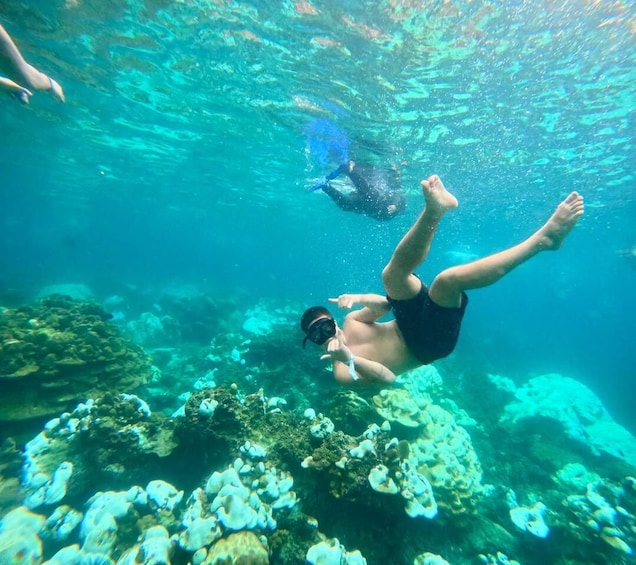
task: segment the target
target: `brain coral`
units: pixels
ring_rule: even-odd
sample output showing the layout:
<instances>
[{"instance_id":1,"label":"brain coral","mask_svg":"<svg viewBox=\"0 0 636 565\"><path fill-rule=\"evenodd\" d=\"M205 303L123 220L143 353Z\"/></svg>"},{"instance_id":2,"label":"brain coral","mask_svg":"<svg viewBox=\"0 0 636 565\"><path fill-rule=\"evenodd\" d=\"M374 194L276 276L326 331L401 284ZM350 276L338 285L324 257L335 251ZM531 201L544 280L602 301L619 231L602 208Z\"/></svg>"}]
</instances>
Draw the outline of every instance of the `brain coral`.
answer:
<instances>
[{"instance_id":1,"label":"brain coral","mask_svg":"<svg viewBox=\"0 0 636 565\"><path fill-rule=\"evenodd\" d=\"M473 508L476 497L482 490L481 483L482 469L470 438L466 430L457 424L451 414L439 406L432 403L431 398L424 394L413 397L405 389L391 389L383 391L372 399L379 415L391 422L398 422L407 427L418 427L418 437L409 440L409 445L412 456L417 460L417 470L431 482L437 504L453 513L463 513Z\"/></svg>"},{"instance_id":2,"label":"brain coral","mask_svg":"<svg viewBox=\"0 0 636 565\"><path fill-rule=\"evenodd\" d=\"M226 538L220 540L212 546L203 565L222 565L230 563L234 565L269 565L269 559L267 551L255 534L249 531L242 531L231 534Z\"/></svg>"},{"instance_id":3,"label":"brain coral","mask_svg":"<svg viewBox=\"0 0 636 565\"><path fill-rule=\"evenodd\" d=\"M377 395L373 397L373 403L378 414L391 423L398 423L409 428L414 428L422 425L426 423L426 409L431 402L429 398L424 396L418 397L412 397L407 390L401 389L384 389Z\"/></svg>"},{"instance_id":4,"label":"brain coral","mask_svg":"<svg viewBox=\"0 0 636 565\"><path fill-rule=\"evenodd\" d=\"M427 424L416 441L411 443L411 450L417 459L419 472L428 478L432 485L438 505L454 513L462 513L473 509L476 496L481 492L481 466L469 435L464 428L456 424L452 415L437 405L432 404L427 407Z\"/></svg>"},{"instance_id":5,"label":"brain coral","mask_svg":"<svg viewBox=\"0 0 636 565\"><path fill-rule=\"evenodd\" d=\"M42 299L34 305L0 310L0 387L3 392L3 400L0 404L0 422L21 421L56 415L83 400L108 390L128 391L143 383L150 374L150 360L140 347L121 335L117 326L108 322L109 315L96 303L77 301L63 295L53 295Z\"/></svg>"}]
</instances>

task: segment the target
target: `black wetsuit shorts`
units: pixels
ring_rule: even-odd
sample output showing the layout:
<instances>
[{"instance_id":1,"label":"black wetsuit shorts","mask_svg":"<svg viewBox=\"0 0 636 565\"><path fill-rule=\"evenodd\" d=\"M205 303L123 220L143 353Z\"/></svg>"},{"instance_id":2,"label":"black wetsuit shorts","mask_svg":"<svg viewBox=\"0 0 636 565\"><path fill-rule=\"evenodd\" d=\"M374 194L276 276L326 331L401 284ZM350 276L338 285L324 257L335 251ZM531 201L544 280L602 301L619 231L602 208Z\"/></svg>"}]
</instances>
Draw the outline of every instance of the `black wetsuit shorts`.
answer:
<instances>
[{"instance_id":1,"label":"black wetsuit shorts","mask_svg":"<svg viewBox=\"0 0 636 565\"><path fill-rule=\"evenodd\" d=\"M420 291L415 297L404 300L395 300L387 296L399 329L408 348L421 363L429 364L438 359L448 356L455 348L459 335L461 324L468 301L468 296L462 292L461 306L457 308L449 308L438 305L431 300L428 293L428 289L423 283Z\"/></svg>"}]
</instances>

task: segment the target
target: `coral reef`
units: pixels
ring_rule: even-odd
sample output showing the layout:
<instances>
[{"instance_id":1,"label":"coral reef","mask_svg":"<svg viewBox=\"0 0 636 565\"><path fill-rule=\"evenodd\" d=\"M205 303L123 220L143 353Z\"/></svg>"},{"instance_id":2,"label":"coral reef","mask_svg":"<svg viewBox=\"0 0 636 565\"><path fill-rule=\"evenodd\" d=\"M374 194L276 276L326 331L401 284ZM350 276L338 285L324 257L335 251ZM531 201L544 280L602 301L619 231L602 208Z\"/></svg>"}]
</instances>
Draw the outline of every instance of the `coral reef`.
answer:
<instances>
[{"instance_id":1,"label":"coral reef","mask_svg":"<svg viewBox=\"0 0 636 565\"><path fill-rule=\"evenodd\" d=\"M593 455L601 455L623 461L631 466L636 466L636 439L620 425L614 421L601 402L588 387L573 379L564 377L558 374L546 374L532 379L523 386L514 391L515 398L506 405L501 419L502 423L513 426L522 425L524 421L532 421L535 425L540 421L557 423L568 438L587 447Z\"/></svg>"},{"instance_id":2,"label":"coral reef","mask_svg":"<svg viewBox=\"0 0 636 565\"><path fill-rule=\"evenodd\" d=\"M32 508L52 505L64 499L80 499L100 488L120 488L129 484L129 477L134 476L140 481L150 480L160 473L170 476L171 468L165 461L177 445L173 432L171 420L164 417L158 418L151 413L147 405L137 397L125 394L115 395L109 393L100 398L79 404L72 412L66 412L48 422L40 433L25 445L23 451L23 467L21 476L23 503Z\"/></svg>"},{"instance_id":3,"label":"coral reef","mask_svg":"<svg viewBox=\"0 0 636 565\"><path fill-rule=\"evenodd\" d=\"M0 314L0 383L3 393L3 401L0 405L0 422L23 421L52 416L69 409L78 402L110 390L130 392L144 382L150 375L149 358L140 347L122 336L116 326L108 321L109 315L96 303L76 301L64 295L52 295L41 299L35 305L3 310Z\"/></svg>"},{"instance_id":4,"label":"coral reef","mask_svg":"<svg viewBox=\"0 0 636 565\"><path fill-rule=\"evenodd\" d=\"M565 473L557 474L556 480L562 486L574 490L561 502L567 510L567 520L565 526L575 538L579 540L581 552L599 553L599 548L605 544L615 550L615 555L631 556L636 546L636 478L629 476L618 482L593 476L585 470L585 476L591 480L584 485L574 483L566 478L567 468Z\"/></svg>"},{"instance_id":5,"label":"coral reef","mask_svg":"<svg viewBox=\"0 0 636 565\"><path fill-rule=\"evenodd\" d=\"M397 438L405 441L413 436L411 429L418 430L417 436L406 444L402 444L402 449L409 449L407 459L411 460L411 465L431 483L437 503L448 511L457 514L474 511L477 499L481 492L482 469L469 435L463 427L457 425L452 415L439 406L432 403L430 397L424 393L414 397L405 389L384 390L373 398L378 414L389 421L392 426L399 425L395 430L398 435L400 430L409 430L409 433Z\"/></svg>"},{"instance_id":6,"label":"coral reef","mask_svg":"<svg viewBox=\"0 0 636 565\"><path fill-rule=\"evenodd\" d=\"M558 412L561 396L537 380L521 389L502 377L442 384L441 375L431 366L400 376L399 383L386 390L341 390L319 380L325 367L314 359L302 360L287 356L286 343L296 335L284 325L292 314L284 308L271 321L261 305L235 320L207 342L156 349L153 353L158 363L148 384L131 392L110 386L55 414L37 435L22 445L7 440L0 451L0 514L13 506L0 523L0 550L10 559L20 554L46 564L168 565L348 563L438 564L577 562L625 563L635 544L636 483L629 453L620 458L621 445L629 445L629 436L601 435L596 424L610 421L601 404L592 397L569 398L566 412ZM158 320L171 320L157 335L143 337L149 343L160 343L167 335L182 335L177 310L156 309ZM470 393L476 391L488 400L487 411ZM157 321L146 315L144 324Z\"/></svg>"},{"instance_id":7,"label":"coral reef","mask_svg":"<svg viewBox=\"0 0 636 565\"><path fill-rule=\"evenodd\" d=\"M269 558L267 550L254 533L247 531L243 531L231 534L214 545L208 553L202 565L222 565L226 563L250 565L269 565Z\"/></svg>"}]
</instances>

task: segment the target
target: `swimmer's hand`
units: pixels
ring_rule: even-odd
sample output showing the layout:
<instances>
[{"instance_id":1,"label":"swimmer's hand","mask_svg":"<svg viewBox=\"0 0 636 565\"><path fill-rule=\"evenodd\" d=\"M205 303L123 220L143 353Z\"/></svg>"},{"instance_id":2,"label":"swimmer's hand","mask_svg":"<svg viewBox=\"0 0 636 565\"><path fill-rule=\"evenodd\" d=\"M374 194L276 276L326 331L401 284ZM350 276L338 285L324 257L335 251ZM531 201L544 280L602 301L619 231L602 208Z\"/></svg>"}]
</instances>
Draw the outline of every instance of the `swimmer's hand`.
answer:
<instances>
[{"instance_id":1,"label":"swimmer's hand","mask_svg":"<svg viewBox=\"0 0 636 565\"><path fill-rule=\"evenodd\" d=\"M342 330L338 328L334 339L330 339L327 344L326 353L320 356L321 360L331 359L333 361L339 361L346 364L353 356L352 352L346 345L344 339L344 334Z\"/></svg>"},{"instance_id":2,"label":"swimmer's hand","mask_svg":"<svg viewBox=\"0 0 636 565\"><path fill-rule=\"evenodd\" d=\"M337 304L339 309L350 309L356 306L362 306L362 308L353 311L347 314L345 320L345 324L347 319L354 319L360 322L367 323L373 323L390 311L390 305L386 297L376 294L343 294L336 298L328 298L329 302Z\"/></svg>"},{"instance_id":3,"label":"swimmer's hand","mask_svg":"<svg viewBox=\"0 0 636 565\"><path fill-rule=\"evenodd\" d=\"M337 298L329 298L328 301L332 303L337 304L339 309L350 309L354 306L360 304L361 294L342 294Z\"/></svg>"}]
</instances>

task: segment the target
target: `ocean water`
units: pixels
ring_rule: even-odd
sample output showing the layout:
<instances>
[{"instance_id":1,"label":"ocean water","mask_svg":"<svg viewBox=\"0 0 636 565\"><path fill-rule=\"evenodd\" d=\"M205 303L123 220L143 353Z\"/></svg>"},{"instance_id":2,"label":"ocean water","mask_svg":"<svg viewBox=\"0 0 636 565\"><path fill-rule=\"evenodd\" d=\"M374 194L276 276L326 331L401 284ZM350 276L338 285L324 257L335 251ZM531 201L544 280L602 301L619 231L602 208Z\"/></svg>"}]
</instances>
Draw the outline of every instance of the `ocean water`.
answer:
<instances>
[{"instance_id":1,"label":"ocean water","mask_svg":"<svg viewBox=\"0 0 636 565\"><path fill-rule=\"evenodd\" d=\"M263 300L277 308L311 306L344 292L382 292L380 273L393 249L424 206L418 181L436 173L459 200L459 208L443 219L420 275L428 283L444 267L510 247L535 231L572 189L585 196L586 213L559 252L540 254L491 287L472 292L457 350L439 366L468 379L472 373L496 373L521 383L537 375L555 372L582 382L598 396L617 422L635 434L636 224L636 6L631 2L594 2L590 0L510 2L431 1L342 1L62 0L0 3L0 19L29 62L61 82L68 102L56 105L47 93L36 93L28 107L3 97L0 124L0 304L11 306L30 302L49 284L85 284L101 300L124 293L158 295L168 287L192 287L214 296L237 300L241 312ZM339 210L324 194L308 189L337 166L343 154L356 161L399 168L409 203L405 214L386 223ZM345 138L316 139L316 122L332 124ZM302 355L300 330L284 355Z\"/></svg>"},{"instance_id":2,"label":"ocean water","mask_svg":"<svg viewBox=\"0 0 636 565\"><path fill-rule=\"evenodd\" d=\"M428 262L419 271L425 281L453 262L455 250L481 256L516 243L536 229L572 188L586 196L586 215L559 254L540 256L494 287L474 292L457 353L469 363L474 354L498 371L533 374L548 370L567 373L591 385L624 423L636 429L630 408L636 365L633 354L635 319L633 248L636 244L634 158L635 59L634 8L630 2L598 3L580 1L560 5L552 2L495 3L434 2L426 7L408 2L296 4L291 2L51 2L2 3L0 17L29 60L62 82L69 102L60 106L40 92L29 107L3 101L0 204L3 287L31 292L50 283L82 282L106 290L110 284L158 285L185 282L222 290L241 288L253 295L314 304L340 292L382 292L379 271L423 205L417 182L435 172L456 193L461 205L441 226ZM316 179L338 166L306 153L308 124L319 118L329 119L351 137L350 158L400 166L409 200L407 214L386 224L339 211L323 194L306 192Z\"/></svg>"}]
</instances>

